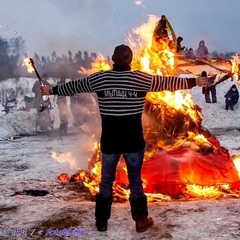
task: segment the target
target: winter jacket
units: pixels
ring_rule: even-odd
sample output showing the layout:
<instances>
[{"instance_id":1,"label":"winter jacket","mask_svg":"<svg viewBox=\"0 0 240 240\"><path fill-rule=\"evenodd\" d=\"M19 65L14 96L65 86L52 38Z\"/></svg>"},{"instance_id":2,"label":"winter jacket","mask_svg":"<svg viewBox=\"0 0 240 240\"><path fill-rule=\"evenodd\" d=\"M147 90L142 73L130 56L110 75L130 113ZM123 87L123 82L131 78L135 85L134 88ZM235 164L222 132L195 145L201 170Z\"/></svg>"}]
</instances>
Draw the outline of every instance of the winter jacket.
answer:
<instances>
[{"instance_id":1,"label":"winter jacket","mask_svg":"<svg viewBox=\"0 0 240 240\"><path fill-rule=\"evenodd\" d=\"M233 85L228 91L225 95L224 97L226 98L226 101L231 101L234 105L238 102L239 98L239 93L237 89L234 91L232 90L233 86L237 86L235 85Z\"/></svg>"},{"instance_id":2,"label":"winter jacket","mask_svg":"<svg viewBox=\"0 0 240 240\"><path fill-rule=\"evenodd\" d=\"M145 148L145 142L143 136L142 122L141 119L145 101L146 94L149 92L161 91L165 90L174 91L184 89L189 89L197 85L195 78L183 78L168 76L155 76L139 71L118 71L110 70L108 71L101 71L90 75L84 78L66 83L66 84L56 86L52 88L54 94L70 96L76 93L88 92L97 94L102 125L102 133L100 143L102 152L108 154L116 154L136 152Z\"/></svg>"},{"instance_id":3,"label":"winter jacket","mask_svg":"<svg viewBox=\"0 0 240 240\"><path fill-rule=\"evenodd\" d=\"M209 54L208 49L205 45L205 41L203 40L202 39L199 43L199 46L196 53L197 57L204 57L208 55Z\"/></svg>"},{"instance_id":4,"label":"winter jacket","mask_svg":"<svg viewBox=\"0 0 240 240\"><path fill-rule=\"evenodd\" d=\"M40 88L41 85L39 81L36 81L33 86L32 91L35 95L34 102L34 107L38 109L40 106L43 100L41 93ZM47 86L51 86L49 82L45 81L42 83ZM49 99L49 103L50 105L50 101Z\"/></svg>"}]
</instances>

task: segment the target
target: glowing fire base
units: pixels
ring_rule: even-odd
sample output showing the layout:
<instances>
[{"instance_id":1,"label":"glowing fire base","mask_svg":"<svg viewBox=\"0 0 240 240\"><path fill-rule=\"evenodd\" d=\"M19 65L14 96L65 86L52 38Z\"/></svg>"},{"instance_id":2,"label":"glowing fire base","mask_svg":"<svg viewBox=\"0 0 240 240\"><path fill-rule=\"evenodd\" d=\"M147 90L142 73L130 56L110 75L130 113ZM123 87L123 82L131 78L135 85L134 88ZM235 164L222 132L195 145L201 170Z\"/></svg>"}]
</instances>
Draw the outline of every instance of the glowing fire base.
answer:
<instances>
[{"instance_id":1,"label":"glowing fire base","mask_svg":"<svg viewBox=\"0 0 240 240\"><path fill-rule=\"evenodd\" d=\"M170 200L173 198L192 198L205 197L215 198L224 195L233 195L239 197L237 192L240 187L239 175L234 163L234 159L230 157L228 150L220 145L219 141L212 136L209 131L202 129L201 124L201 111L199 107L193 105L192 108L195 114L191 114L190 108L186 111L176 110L176 105L173 110L170 105L156 104L146 101L145 108L145 117L143 121L145 126L146 152L142 172L142 178L145 192L150 200ZM89 172L80 171L72 177L72 181L81 181L94 195L99 191L98 187L100 182L101 172L101 154L99 144L95 150L91 160L89 162ZM117 170L113 193L116 200L127 200L129 196L129 184L124 159L120 159Z\"/></svg>"},{"instance_id":2,"label":"glowing fire base","mask_svg":"<svg viewBox=\"0 0 240 240\"><path fill-rule=\"evenodd\" d=\"M216 147L216 151L207 155L203 155L189 148L179 148L171 150L163 150L151 159L144 162L142 170L142 177L145 188L144 189L145 193L159 193L173 197L179 197L184 190L185 192L186 185L215 186L226 184L231 184L237 182L239 179L238 173L232 160L229 156L228 150L220 146L219 142L216 139L211 138L207 139ZM123 161L121 161L118 167L116 182L120 185L127 185L128 181L126 172L120 170L125 169L125 165Z\"/></svg>"},{"instance_id":3,"label":"glowing fire base","mask_svg":"<svg viewBox=\"0 0 240 240\"><path fill-rule=\"evenodd\" d=\"M145 192L151 200L161 199L168 200L172 198L179 198L191 196L195 197L199 196L218 197L226 193L239 197L236 189L240 188L240 183L239 174L235 166L234 159L229 156L228 150L222 147L217 139L216 139L206 130L202 129L201 125L202 117L201 109L192 103L191 94L177 92L171 93L166 91L159 93L148 93L145 106L145 112L143 120L144 124L144 135L147 143L145 157L142 172L142 178ZM176 36L166 16L162 15L160 20L154 16L150 16L148 23L141 26L133 31L128 37L129 46L133 49L134 57L131 66L132 71L138 69L152 74L165 75L178 75L181 73L190 73L198 77L203 70L218 75L225 73L226 75L217 79L216 84L236 75L238 76L239 68L239 59L236 55L233 62L217 59L190 59L185 56L179 56L176 52ZM98 189L101 173L101 155L99 146L95 150L92 158L89 162L89 172L84 171L80 171L70 179L80 181L89 189L92 194L96 194L100 190ZM114 193L115 199L128 199L129 193L127 176L125 163L122 159L117 167L116 181L114 184ZM89 72L81 68L78 73L86 74L98 71L111 69L109 62L100 57L92 64L92 68ZM196 187L200 185L200 189Z\"/></svg>"}]
</instances>

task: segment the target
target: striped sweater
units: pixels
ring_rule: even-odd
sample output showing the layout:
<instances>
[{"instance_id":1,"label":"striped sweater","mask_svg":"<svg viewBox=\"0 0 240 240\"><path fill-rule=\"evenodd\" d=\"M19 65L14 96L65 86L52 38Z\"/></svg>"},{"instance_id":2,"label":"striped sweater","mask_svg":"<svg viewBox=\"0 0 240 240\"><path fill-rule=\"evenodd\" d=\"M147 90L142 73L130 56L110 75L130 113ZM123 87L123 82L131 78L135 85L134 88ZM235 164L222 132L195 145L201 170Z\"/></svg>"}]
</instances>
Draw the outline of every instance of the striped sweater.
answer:
<instances>
[{"instance_id":1,"label":"striped sweater","mask_svg":"<svg viewBox=\"0 0 240 240\"><path fill-rule=\"evenodd\" d=\"M189 89L197 85L195 78L183 78L168 76L155 76L139 71L111 71L101 71L90 75L84 78L53 87L53 93L56 94L66 96L71 96L76 93L89 92L93 92L97 94L102 123L101 147L102 153L113 154L117 154L135 152L145 148L145 142L143 136L143 132L141 118L144 106L145 98L147 93L166 90L173 91L185 89Z\"/></svg>"}]
</instances>

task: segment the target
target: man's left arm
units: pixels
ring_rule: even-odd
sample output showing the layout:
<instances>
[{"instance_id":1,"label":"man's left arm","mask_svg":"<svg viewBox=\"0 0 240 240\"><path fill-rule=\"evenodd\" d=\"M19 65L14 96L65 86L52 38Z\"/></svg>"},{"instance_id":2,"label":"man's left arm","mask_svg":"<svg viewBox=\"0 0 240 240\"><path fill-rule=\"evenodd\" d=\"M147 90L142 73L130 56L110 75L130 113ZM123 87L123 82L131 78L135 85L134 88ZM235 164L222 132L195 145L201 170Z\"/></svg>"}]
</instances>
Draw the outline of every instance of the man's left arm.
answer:
<instances>
[{"instance_id":1,"label":"man's left arm","mask_svg":"<svg viewBox=\"0 0 240 240\"><path fill-rule=\"evenodd\" d=\"M152 81L151 91L162 91L166 90L173 91L181 90L190 89L196 86L205 87L207 84L207 77L201 77L201 76L194 78L189 78L173 76L156 76L154 77L153 78L153 83Z\"/></svg>"}]
</instances>

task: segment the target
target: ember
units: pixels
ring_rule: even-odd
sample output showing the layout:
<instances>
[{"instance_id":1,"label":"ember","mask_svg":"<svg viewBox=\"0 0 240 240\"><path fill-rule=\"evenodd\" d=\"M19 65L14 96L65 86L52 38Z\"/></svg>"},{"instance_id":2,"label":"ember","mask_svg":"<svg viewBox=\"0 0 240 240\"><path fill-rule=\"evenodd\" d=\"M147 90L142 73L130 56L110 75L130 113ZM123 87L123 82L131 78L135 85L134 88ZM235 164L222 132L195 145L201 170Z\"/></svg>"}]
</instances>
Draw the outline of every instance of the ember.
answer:
<instances>
[{"instance_id":1,"label":"ember","mask_svg":"<svg viewBox=\"0 0 240 240\"><path fill-rule=\"evenodd\" d=\"M174 198L188 199L197 198L216 198L222 196L240 196L231 191L240 187L240 163L238 156L230 157L228 150L221 146L218 140L212 136L210 132L202 127L202 115L201 108L194 104L189 91L178 91L174 93L166 91L158 93L147 93L143 118L144 134L147 145L142 172L142 177L144 185L144 190L150 201L168 201ZM134 58L131 65L132 70L138 69L153 74L175 75L181 73L200 75L201 71L208 67L216 70L216 74L225 73L227 74L218 80L219 83L229 78L238 76L239 57L235 56L233 63L222 60L220 64L206 59L197 59L191 60L176 55L176 36L167 18L163 15L160 20L151 15L147 24L133 30L134 36L129 34L128 41L134 53ZM101 162L100 146L96 143L92 158L89 162L89 173L82 170L72 176L71 180L83 182L92 194L97 194L100 180ZM115 200L127 200L129 196L128 183L125 163L122 158L118 165L116 179L114 186L114 194ZM110 69L110 64L100 56L92 66L91 72ZM79 72L86 73L86 69L80 69Z\"/></svg>"},{"instance_id":2,"label":"ember","mask_svg":"<svg viewBox=\"0 0 240 240\"><path fill-rule=\"evenodd\" d=\"M31 72L35 72L36 75L41 85L44 85L42 80L34 64L34 62L32 58L28 58L24 60L22 66L26 66L28 71L28 72L33 73ZM44 110L48 108L48 104L46 104L46 100L49 98L46 96L42 96L43 100L44 100L41 104L39 112L43 112Z\"/></svg>"},{"instance_id":3,"label":"ember","mask_svg":"<svg viewBox=\"0 0 240 240\"><path fill-rule=\"evenodd\" d=\"M58 178L61 182L68 182L70 179L69 175L67 173L63 173L59 175Z\"/></svg>"}]
</instances>

